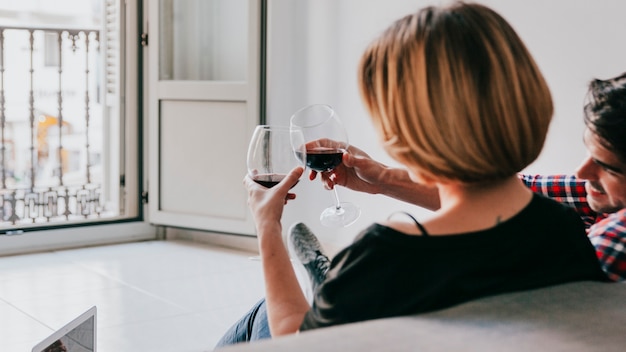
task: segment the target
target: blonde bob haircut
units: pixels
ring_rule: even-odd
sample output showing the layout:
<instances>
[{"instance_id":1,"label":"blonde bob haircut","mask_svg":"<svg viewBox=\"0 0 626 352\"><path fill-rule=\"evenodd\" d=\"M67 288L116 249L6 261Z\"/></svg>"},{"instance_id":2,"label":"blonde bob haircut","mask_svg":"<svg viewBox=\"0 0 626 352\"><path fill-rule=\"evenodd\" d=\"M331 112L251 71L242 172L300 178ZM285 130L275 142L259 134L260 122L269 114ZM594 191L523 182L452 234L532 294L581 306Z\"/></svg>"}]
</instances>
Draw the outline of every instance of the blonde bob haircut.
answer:
<instances>
[{"instance_id":1,"label":"blonde bob haircut","mask_svg":"<svg viewBox=\"0 0 626 352\"><path fill-rule=\"evenodd\" d=\"M415 174L430 180L459 181L465 183L479 183L506 178L520 171L536 159L542 149L553 112L553 106L550 91L540 71L524 44L508 23L494 11L482 5L458 2L446 7L428 7L397 21L369 46L363 54L359 67L359 85L361 95L388 154L411 169Z\"/></svg>"}]
</instances>

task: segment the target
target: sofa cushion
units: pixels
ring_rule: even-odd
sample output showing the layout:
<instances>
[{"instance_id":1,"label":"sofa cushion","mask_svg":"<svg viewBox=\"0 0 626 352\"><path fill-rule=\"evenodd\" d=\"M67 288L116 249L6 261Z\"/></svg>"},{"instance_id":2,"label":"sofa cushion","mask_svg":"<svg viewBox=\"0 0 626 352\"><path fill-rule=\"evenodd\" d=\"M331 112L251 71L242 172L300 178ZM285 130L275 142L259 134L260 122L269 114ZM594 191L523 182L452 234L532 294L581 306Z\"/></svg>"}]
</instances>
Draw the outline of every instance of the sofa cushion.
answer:
<instances>
[{"instance_id":1,"label":"sofa cushion","mask_svg":"<svg viewBox=\"0 0 626 352\"><path fill-rule=\"evenodd\" d=\"M566 351L570 352L607 351L626 351L626 285L617 283L578 282L539 289L493 296L465 303L447 309L425 314L368 321L309 331L294 335L226 347L227 351L453 351Z\"/></svg>"}]
</instances>

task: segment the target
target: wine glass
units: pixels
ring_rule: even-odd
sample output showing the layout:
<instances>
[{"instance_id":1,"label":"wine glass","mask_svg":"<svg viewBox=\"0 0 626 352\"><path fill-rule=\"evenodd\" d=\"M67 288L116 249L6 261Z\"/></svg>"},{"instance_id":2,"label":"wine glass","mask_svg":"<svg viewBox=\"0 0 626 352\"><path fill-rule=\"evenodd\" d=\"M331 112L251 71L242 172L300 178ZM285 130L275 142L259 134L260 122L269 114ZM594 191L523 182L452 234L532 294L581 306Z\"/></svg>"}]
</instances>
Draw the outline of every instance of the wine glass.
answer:
<instances>
[{"instance_id":1,"label":"wine glass","mask_svg":"<svg viewBox=\"0 0 626 352\"><path fill-rule=\"evenodd\" d=\"M255 129L249 144L247 155L247 166L248 174L254 181L263 186L269 188L274 186L284 179L291 170L297 166L304 165L304 158L302 157L306 152L305 146L303 141L304 137L299 133L290 131L290 127L284 126L258 125ZM299 143L302 149L292 148L292 140ZM247 259L256 261L260 260L260 256L252 256Z\"/></svg>"},{"instance_id":2,"label":"wine glass","mask_svg":"<svg viewBox=\"0 0 626 352\"><path fill-rule=\"evenodd\" d=\"M247 165L248 175L256 182L265 187L270 188L281 182L293 168L304 163L301 156L296 157L296 153L305 154L306 150L304 146L299 150L292 148L291 140L294 138L302 140L303 138L291 132L289 127L282 126L258 125L255 129L249 144L247 156Z\"/></svg>"},{"instance_id":3,"label":"wine glass","mask_svg":"<svg viewBox=\"0 0 626 352\"><path fill-rule=\"evenodd\" d=\"M348 140L346 131L333 108L324 104L314 104L302 108L294 113L290 120L290 127L293 134L292 143L295 152L305 163L311 169L320 172L329 172L342 163L342 154L348 149ZM340 201L336 186L333 191L335 204L325 209L320 216L320 221L324 226L333 227L345 227L354 223L360 215L360 208L351 203ZM306 158L302 152L302 147L298 143L298 138L304 138Z\"/></svg>"}]
</instances>

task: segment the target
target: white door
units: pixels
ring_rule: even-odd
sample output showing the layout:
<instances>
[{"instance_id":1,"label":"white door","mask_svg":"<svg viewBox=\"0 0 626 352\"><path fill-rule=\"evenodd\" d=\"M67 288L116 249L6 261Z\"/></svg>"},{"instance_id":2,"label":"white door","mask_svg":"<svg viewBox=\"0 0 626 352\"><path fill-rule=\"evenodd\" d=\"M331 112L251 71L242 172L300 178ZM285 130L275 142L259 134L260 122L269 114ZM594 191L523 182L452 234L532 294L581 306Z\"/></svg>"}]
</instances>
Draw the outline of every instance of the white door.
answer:
<instances>
[{"instance_id":1,"label":"white door","mask_svg":"<svg viewBox=\"0 0 626 352\"><path fill-rule=\"evenodd\" d=\"M246 171L245 160L248 142L255 125L263 121L261 92L262 70L263 2L258 0L161 0L143 2L147 9L148 43L146 49L147 82L143 92L147 96L149 221L154 224L219 232L254 235L254 227L246 202L246 194L242 185L242 178Z\"/></svg>"}]
</instances>

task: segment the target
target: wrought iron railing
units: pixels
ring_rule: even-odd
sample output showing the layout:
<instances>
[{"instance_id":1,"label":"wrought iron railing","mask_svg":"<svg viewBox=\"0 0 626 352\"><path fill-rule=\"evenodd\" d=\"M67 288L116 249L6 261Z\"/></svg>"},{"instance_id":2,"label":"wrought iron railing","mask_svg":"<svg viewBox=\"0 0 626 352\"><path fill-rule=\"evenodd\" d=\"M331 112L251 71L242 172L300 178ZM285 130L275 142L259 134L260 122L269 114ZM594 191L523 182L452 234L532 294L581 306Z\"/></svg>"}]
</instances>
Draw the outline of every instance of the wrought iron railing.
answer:
<instances>
[{"instance_id":1,"label":"wrought iron railing","mask_svg":"<svg viewBox=\"0 0 626 352\"><path fill-rule=\"evenodd\" d=\"M98 112L97 119L102 119L101 94L102 78L100 44L100 31L92 28L36 28L0 26L0 198L2 206L0 210L0 228L10 228L31 224L46 223L100 217L105 210L102 199L103 188L101 171L102 147L94 149L92 133L103 123L99 120L96 127L92 126L94 110ZM71 119L66 116L71 109ZM94 167L100 168L94 174Z\"/></svg>"}]
</instances>

